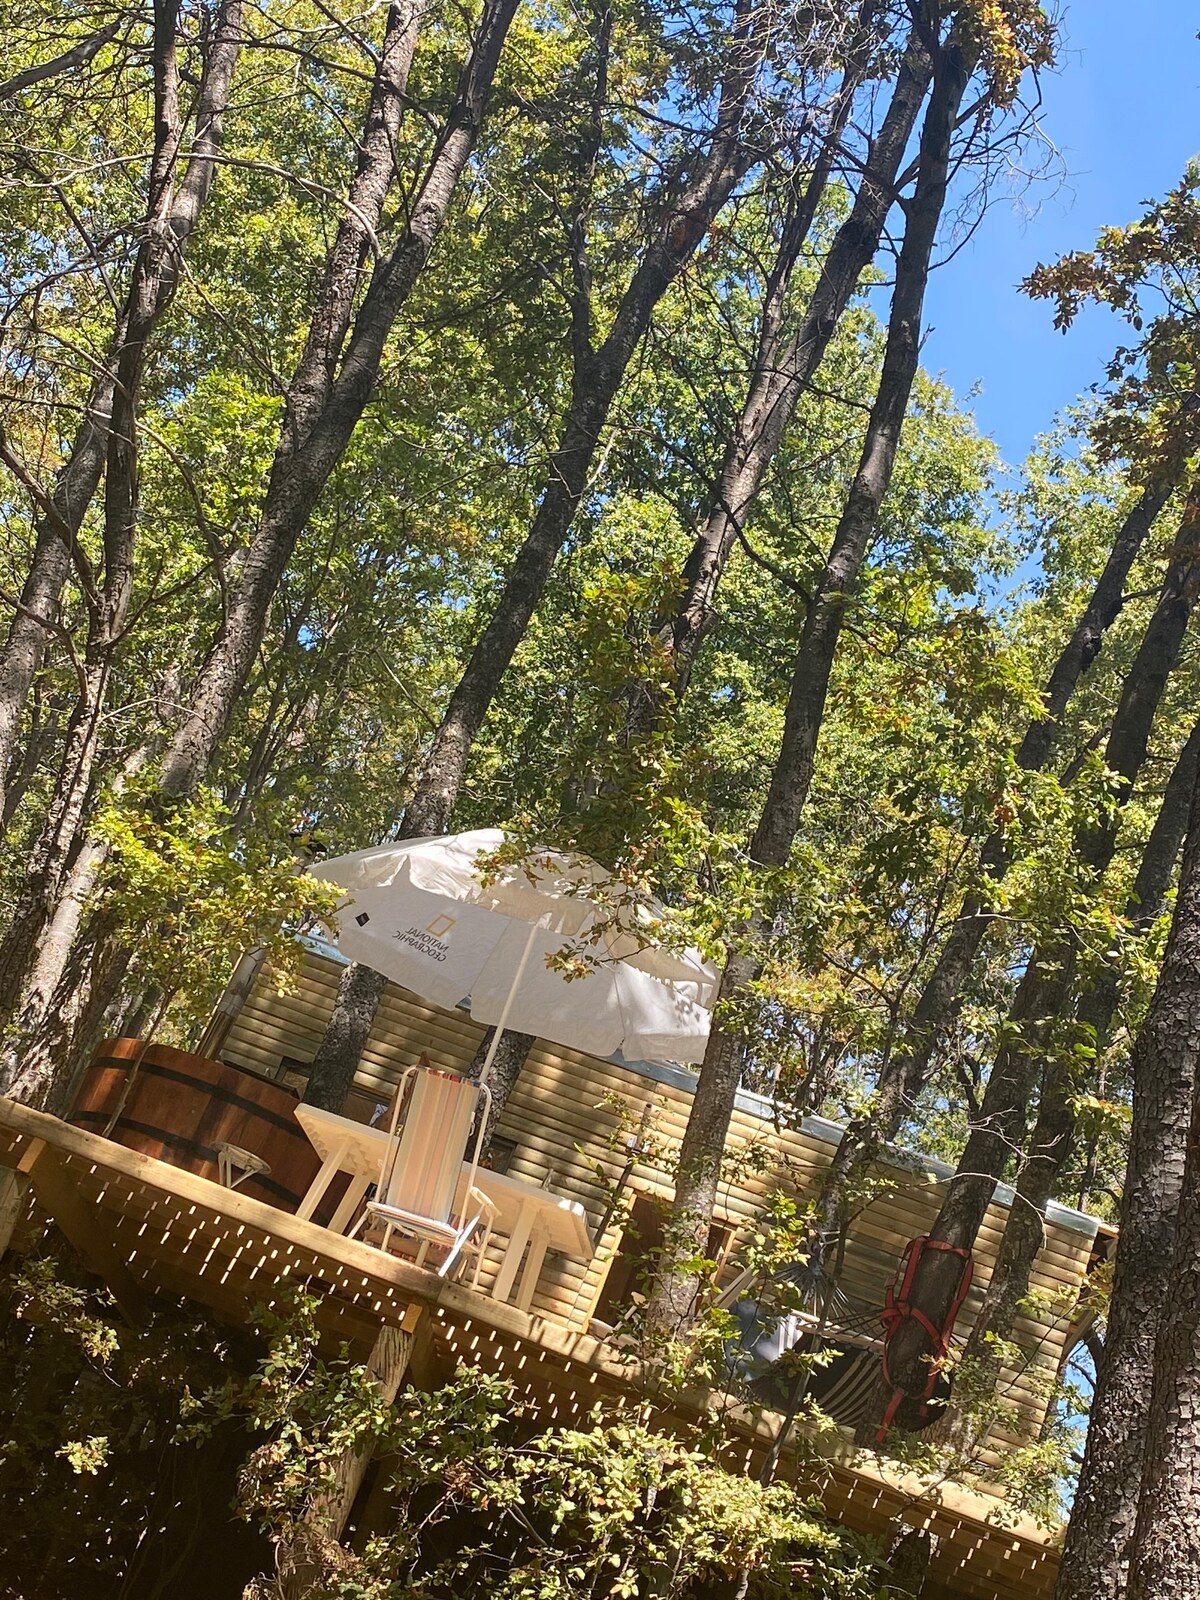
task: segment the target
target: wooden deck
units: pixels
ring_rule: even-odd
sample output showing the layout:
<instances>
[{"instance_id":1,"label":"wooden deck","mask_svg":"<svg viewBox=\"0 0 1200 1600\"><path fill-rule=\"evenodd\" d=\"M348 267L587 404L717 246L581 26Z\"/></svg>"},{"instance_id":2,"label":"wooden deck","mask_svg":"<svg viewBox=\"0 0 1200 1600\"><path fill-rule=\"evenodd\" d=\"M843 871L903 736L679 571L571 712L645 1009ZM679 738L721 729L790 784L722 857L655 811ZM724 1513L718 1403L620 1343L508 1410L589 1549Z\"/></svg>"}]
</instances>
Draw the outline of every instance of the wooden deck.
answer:
<instances>
[{"instance_id":1,"label":"wooden deck","mask_svg":"<svg viewBox=\"0 0 1200 1600\"><path fill-rule=\"evenodd\" d=\"M0 1101L0 1243L5 1243L27 1204L48 1214L111 1291L127 1316L140 1318L155 1293L201 1303L221 1319L241 1324L255 1304L270 1303L286 1280L320 1288L324 1327L366 1350L382 1325L411 1325L411 1307L425 1308L432 1337L413 1381L436 1382L456 1361L479 1362L510 1377L548 1423L578 1421L602 1398L617 1405L638 1395L638 1374L608 1346L560 1320L526 1313L411 1266L317 1225L9 1101ZM1007 1517L1000 1498L898 1472L842 1437L822 1445L822 1460L802 1470L832 1516L861 1531L885 1536L898 1523L929 1527L938 1538L926 1593L933 1600L1049 1600L1057 1565L1055 1538L1027 1519ZM776 1434L778 1417L737 1407L727 1412L730 1463L752 1467ZM681 1415L705 1408L713 1398L697 1392L676 1401Z\"/></svg>"}]
</instances>

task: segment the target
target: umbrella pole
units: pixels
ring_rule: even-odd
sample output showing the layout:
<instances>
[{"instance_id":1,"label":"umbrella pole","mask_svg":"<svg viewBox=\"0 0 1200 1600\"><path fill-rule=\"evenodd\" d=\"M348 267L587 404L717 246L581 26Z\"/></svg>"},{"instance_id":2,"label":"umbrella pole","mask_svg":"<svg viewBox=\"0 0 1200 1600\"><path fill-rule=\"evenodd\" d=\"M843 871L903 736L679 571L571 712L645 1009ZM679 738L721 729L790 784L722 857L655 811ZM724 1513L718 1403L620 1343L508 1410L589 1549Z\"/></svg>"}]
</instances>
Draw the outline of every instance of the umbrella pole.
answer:
<instances>
[{"instance_id":1,"label":"umbrella pole","mask_svg":"<svg viewBox=\"0 0 1200 1600\"><path fill-rule=\"evenodd\" d=\"M538 931L542 923L537 922L530 925L526 943L517 967L513 982L495 1027L478 1079L480 1085L486 1084L502 1035L505 1030L510 1011L526 967Z\"/></svg>"}]
</instances>

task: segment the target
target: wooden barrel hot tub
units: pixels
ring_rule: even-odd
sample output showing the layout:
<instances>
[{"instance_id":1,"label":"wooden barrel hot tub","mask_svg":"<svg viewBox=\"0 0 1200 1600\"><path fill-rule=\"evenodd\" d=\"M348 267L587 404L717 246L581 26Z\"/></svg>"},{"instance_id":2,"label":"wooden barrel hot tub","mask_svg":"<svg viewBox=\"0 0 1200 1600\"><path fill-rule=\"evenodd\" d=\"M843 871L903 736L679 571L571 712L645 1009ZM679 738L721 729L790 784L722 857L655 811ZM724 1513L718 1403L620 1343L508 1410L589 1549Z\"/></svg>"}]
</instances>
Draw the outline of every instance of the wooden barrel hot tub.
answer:
<instances>
[{"instance_id":1,"label":"wooden barrel hot tub","mask_svg":"<svg viewBox=\"0 0 1200 1600\"><path fill-rule=\"evenodd\" d=\"M270 1164L270 1174L248 1176L238 1183L238 1192L293 1212L318 1171L319 1158L294 1117L295 1095L285 1086L248 1071L164 1045L128 1038L103 1040L86 1071L67 1121L185 1170L219 1182L217 1144L226 1143L254 1153Z\"/></svg>"}]
</instances>

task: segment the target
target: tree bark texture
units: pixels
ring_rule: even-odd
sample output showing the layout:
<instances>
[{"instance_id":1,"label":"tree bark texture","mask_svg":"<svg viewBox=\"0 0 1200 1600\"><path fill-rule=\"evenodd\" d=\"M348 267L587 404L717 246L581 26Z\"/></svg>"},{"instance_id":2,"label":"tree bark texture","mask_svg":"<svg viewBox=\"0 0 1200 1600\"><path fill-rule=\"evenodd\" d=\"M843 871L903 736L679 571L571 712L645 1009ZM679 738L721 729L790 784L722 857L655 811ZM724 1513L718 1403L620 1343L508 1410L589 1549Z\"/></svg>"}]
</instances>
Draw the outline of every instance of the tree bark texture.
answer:
<instances>
[{"instance_id":1,"label":"tree bark texture","mask_svg":"<svg viewBox=\"0 0 1200 1600\"><path fill-rule=\"evenodd\" d=\"M974 62L954 34L939 51L921 137L916 190L910 205L896 275L882 374L860 460L819 586L807 613L792 680L782 746L751 848L751 858L767 868L786 865L808 790L831 666L841 624L891 479L900 432L917 368L921 315L932 250L946 194L951 138ZM666 1250L650 1308L654 1325L682 1332L693 1317L701 1282L690 1263L703 1254L743 1061L744 1039L735 1012L730 1023L722 1022L721 1009L733 1010L759 971L755 955L736 951L727 960L712 1026L682 1144ZM767 931L764 920L751 934Z\"/></svg>"},{"instance_id":2,"label":"tree bark texture","mask_svg":"<svg viewBox=\"0 0 1200 1600\"><path fill-rule=\"evenodd\" d=\"M1200 723L1198 719L1181 749L1164 791L1163 798L1146 843L1125 910L1126 920L1136 928L1144 928L1162 916L1181 846L1186 835L1191 795L1200 776Z\"/></svg>"},{"instance_id":3,"label":"tree bark texture","mask_svg":"<svg viewBox=\"0 0 1200 1600\"><path fill-rule=\"evenodd\" d=\"M1022 976L1010 1013L1010 1021L1019 1032L1019 1040L1004 1046L995 1061L980 1109L938 1215L928 1235L960 1250L972 1248L996 1185L1024 1142L1026 1098L1031 1089L1032 1064L1053 1020L1052 1005L1073 966L1073 947L1061 941L1034 952ZM935 1327L943 1326L961 1277L962 1259L944 1251L924 1251L917 1265L909 1297L911 1306L919 1308ZM893 1382L911 1392L920 1392L928 1375L930 1341L921 1324L911 1318L900 1325L888 1348Z\"/></svg>"},{"instance_id":4,"label":"tree bark texture","mask_svg":"<svg viewBox=\"0 0 1200 1600\"><path fill-rule=\"evenodd\" d=\"M36 545L0 658L0 812L4 809L3 787L21 726L27 697L57 612L59 599L72 567L72 547L99 486L107 455L119 370L166 312L179 281L179 264L213 184L240 42L241 0L228 0L216 17L193 122L191 146L181 181L172 191L170 184L179 155L180 127L169 124L179 114L174 92L161 82L164 69L174 75L175 5L156 6L156 152L152 166L143 240L129 297L119 316L110 353L99 367L72 447L34 521Z\"/></svg>"},{"instance_id":5,"label":"tree bark texture","mask_svg":"<svg viewBox=\"0 0 1200 1600\"><path fill-rule=\"evenodd\" d=\"M945 202L951 146L957 115L974 63L965 42L953 35L941 49L921 135L916 190L907 206L904 237L897 265L882 371L859 462L825 566L807 610L791 681L782 745L750 851L755 861L781 866L787 859L809 791L830 676L840 632L891 481L903 423L919 361L921 319L934 242Z\"/></svg>"},{"instance_id":6,"label":"tree bark texture","mask_svg":"<svg viewBox=\"0 0 1200 1600\"><path fill-rule=\"evenodd\" d=\"M121 1008L117 1003L125 988L135 951L130 944L114 937L112 920L102 906L88 921L72 952L68 966L30 1050L31 1061L46 1060L48 1083L37 1092L45 1105L59 1115L70 1100L71 1090L90 1061L101 1038L123 1030L112 1027L114 1017L145 1010L139 998Z\"/></svg>"},{"instance_id":7,"label":"tree bark texture","mask_svg":"<svg viewBox=\"0 0 1200 1600\"><path fill-rule=\"evenodd\" d=\"M370 99L350 205L329 257L313 331L297 369L298 393L291 391L261 520L227 608L220 633L201 671L160 772L160 792L167 797L191 793L204 775L261 642L275 588L316 499L345 448L372 391L385 341L443 223L455 186L476 139L499 54L518 0L495 0L486 7L452 107L441 133L407 226L392 251L377 264L335 380L327 381L332 348L343 336L353 299L363 241L370 239L394 171L394 141L418 12L394 6ZM0 947L0 984L8 967ZM312 418L301 441L300 427Z\"/></svg>"},{"instance_id":8,"label":"tree bark texture","mask_svg":"<svg viewBox=\"0 0 1200 1600\"><path fill-rule=\"evenodd\" d=\"M909 1528L902 1532L889 1552L886 1566L887 1592L903 1595L920 1596L923 1591L933 1551L933 1536L927 1529Z\"/></svg>"},{"instance_id":9,"label":"tree bark texture","mask_svg":"<svg viewBox=\"0 0 1200 1600\"><path fill-rule=\"evenodd\" d=\"M704 1057L680 1147L673 1200L665 1234L663 1255L650 1298L649 1315L652 1327L674 1338L685 1334L696 1316L701 1280L691 1263L703 1256L717 1195L725 1144L741 1078L745 1042L735 1019L725 1022L721 1011L746 990L760 970L755 956L735 951L727 958L720 983Z\"/></svg>"},{"instance_id":10,"label":"tree bark texture","mask_svg":"<svg viewBox=\"0 0 1200 1600\"><path fill-rule=\"evenodd\" d=\"M1190 496L1178 531L1172 560L1163 581L1159 599L1124 683L1105 751L1105 765L1119 780L1099 824L1078 842L1079 853L1093 870L1104 871L1113 855L1121 808L1129 796L1148 749L1154 718L1169 676L1177 662L1200 583L1200 490Z\"/></svg>"},{"instance_id":11,"label":"tree bark texture","mask_svg":"<svg viewBox=\"0 0 1200 1600\"><path fill-rule=\"evenodd\" d=\"M1074 1148L1075 1119L1071 1104L1074 1085L1067 1065L1055 1051L1043 1070L1036 1120L1020 1167L1002 1241L975 1325L962 1349L965 1379L960 1375L950 1407L938 1428L941 1440L966 1452L980 1431L968 1401L985 1399L994 1393L1004 1364L996 1342L1011 1339L1039 1252L1045 1242L1044 1216L1046 1205L1057 1192L1063 1168Z\"/></svg>"},{"instance_id":12,"label":"tree bark texture","mask_svg":"<svg viewBox=\"0 0 1200 1600\"><path fill-rule=\"evenodd\" d=\"M1197 1147L1196 1063L1200 1053L1200 787L1193 800L1172 929L1154 997L1133 1050L1134 1111L1110 1314L1078 1493L1060 1569L1057 1600L1117 1600L1129 1566L1128 1600L1193 1600L1200 1590L1200 1151Z\"/></svg>"},{"instance_id":13,"label":"tree bark texture","mask_svg":"<svg viewBox=\"0 0 1200 1600\"><path fill-rule=\"evenodd\" d=\"M341 974L331 1016L311 1067L303 1101L339 1113L351 1087L387 985L386 977L361 963L350 963ZM506 1030L493 1061L489 1082L492 1092L491 1107L484 1133L482 1149L485 1160L490 1153L493 1135L535 1037L515 1030ZM489 1030L479 1045L470 1067L471 1076L478 1075L493 1033Z\"/></svg>"},{"instance_id":14,"label":"tree bark texture","mask_svg":"<svg viewBox=\"0 0 1200 1600\"><path fill-rule=\"evenodd\" d=\"M328 262L317 322L288 392L286 418L259 520L219 632L201 668L160 772L163 796L189 795L202 780L227 726L263 638L276 588L319 497L342 457L374 391L388 337L443 227L455 189L479 135L500 54L519 0L486 0L454 97L400 238L376 263L364 299L345 336L339 332L346 320L361 244L352 216L344 223ZM396 86L406 69L417 12L394 13L389 25L398 42L381 60L353 190L364 207L382 202L394 170L392 130L402 95ZM335 376L329 376L338 349L342 352Z\"/></svg>"},{"instance_id":15,"label":"tree bark texture","mask_svg":"<svg viewBox=\"0 0 1200 1600\"><path fill-rule=\"evenodd\" d=\"M529 1053L536 1041L536 1036L514 1029L506 1029L500 1040L490 1071L488 1081L491 1092L491 1100L481 1147L481 1157L486 1163L490 1157L494 1137L501 1117ZM471 1064L471 1077L477 1077L482 1068L494 1031L490 1028L481 1041Z\"/></svg>"},{"instance_id":16,"label":"tree bark texture","mask_svg":"<svg viewBox=\"0 0 1200 1600\"><path fill-rule=\"evenodd\" d=\"M1127 1600L1195 1600L1200 1593L1200 1141L1200 1103L1194 1093L1191 1127L1166 1298L1159 1319L1154 1351L1152 1396L1146 1432L1143 1473L1131 1553ZM1190 948L1176 987L1156 1000L1155 1031L1142 1049L1188 1056L1194 1067L1200 1047L1200 902L1192 886L1179 914L1192 919L1188 927L1181 926L1179 945L1187 941ZM1193 877L1200 879L1196 861L1191 862Z\"/></svg>"},{"instance_id":17,"label":"tree bark texture","mask_svg":"<svg viewBox=\"0 0 1200 1600\"><path fill-rule=\"evenodd\" d=\"M1194 797L1174 922L1154 1000L1136 1044L1132 1061L1133 1113L1111 1302L1089 1423L1087 1445L1060 1566L1056 1600L1120 1600L1124 1594L1147 1441L1155 1344L1161 1313L1176 1288L1172 1260L1183 1185L1196 1072L1198 1002L1194 993L1200 954L1200 826Z\"/></svg>"},{"instance_id":18,"label":"tree bark texture","mask_svg":"<svg viewBox=\"0 0 1200 1600\"><path fill-rule=\"evenodd\" d=\"M577 337L570 399L533 523L509 571L496 608L480 636L448 704L428 754L407 814L418 822L411 832L436 833L446 830L465 775L469 753L571 529L584 494L601 435L631 358L646 333L653 311L694 252L756 157L747 143L744 125L762 46L755 8L741 0L714 130L705 159L648 244L619 303L604 340L596 347L585 334ZM575 323L588 320L581 311Z\"/></svg>"},{"instance_id":19,"label":"tree bark texture","mask_svg":"<svg viewBox=\"0 0 1200 1600\"><path fill-rule=\"evenodd\" d=\"M78 844L84 823L107 688L110 664L106 652L98 651L95 659L86 662L79 686L79 697L71 719L54 790L40 834L31 852L26 874L14 905L10 924L0 944L0 1018L14 1024L43 931L52 916L73 849Z\"/></svg>"},{"instance_id":20,"label":"tree bark texture","mask_svg":"<svg viewBox=\"0 0 1200 1600\"><path fill-rule=\"evenodd\" d=\"M275 471L302 447L328 399L345 343L364 268L397 168L397 149L406 89L417 39L426 7L425 0L406 0L389 8L360 141L355 175L350 183L335 238L326 260L322 282L303 351L289 385Z\"/></svg>"},{"instance_id":21,"label":"tree bark texture","mask_svg":"<svg viewBox=\"0 0 1200 1600\"><path fill-rule=\"evenodd\" d=\"M117 36L121 27L121 20L109 24L59 55L45 62L26 68L0 83L0 101L15 97L27 89L50 78L70 73L88 64L103 47Z\"/></svg>"},{"instance_id":22,"label":"tree bark texture","mask_svg":"<svg viewBox=\"0 0 1200 1600\"><path fill-rule=\"evenodd\" d=\"M1184 460L1175 461L1145 487L1116 532L1106 563L1088 604L1053 669L1044 692L1044 715L1028 727L1017 755L1018 766L1027 771L1040 771L1049 759L1058 722L1078 684L1097 658L1105 635L1123 609L1126 582L1154 524L1182 479Z\"/></svg>"},{"instance_id":23,"label":"tree bark texture","mask_svg":"<svg viewBox=\"0 0 1200 1600\"><path fill-rule=\"evenodd\" d=\"M1132 938L1143 936L1163 913L1179 853L1186 831L1191 795L1200 774L1200 720L1185 742L1173 769L1143 853L1123 916ZM1119 968L1111 962L1105 960L1079 998L1076 1010L1078 1021L1091 1030L1099 1054L1108 1044L1121 993ZM1087 1194L1095 1175L1095 1145L1093 1141L1086 1159L1077 1203L1081 1209L1087 1209Z\"/></svg>"},{"instance_id":24,"label":"tree bark texture","mask_svg":"<svg viewBox=\"0 0 1200 1600\"><path fill-rule=\"evenodd\" d=\"M15 1006L10 1039L0 1054L0 1092L26 1103L40 1103L54 1075L54 1054L62 1034L53 1015L56 1002L68 1005L70 997L58 994L85 915L108 853L104 843L86 836L71 855L58 890L56 902L29 957L29 966ZM112 788L115 796L145 763L149 753L144 746L130 755Z\"/></svg>"},{"instance_id":25,"label":"tree bark texture","mask_svg":"<svg viewBox=\"0 0 1200 1600\"><path fill-rule=\"evenodd\" d=\"M331 1017L312 1063L303 1099L307 1103L340 1114L366 1045L387 984L386 977L367 966L351 962L340 975Z\"/></svg>"}]
</instances>

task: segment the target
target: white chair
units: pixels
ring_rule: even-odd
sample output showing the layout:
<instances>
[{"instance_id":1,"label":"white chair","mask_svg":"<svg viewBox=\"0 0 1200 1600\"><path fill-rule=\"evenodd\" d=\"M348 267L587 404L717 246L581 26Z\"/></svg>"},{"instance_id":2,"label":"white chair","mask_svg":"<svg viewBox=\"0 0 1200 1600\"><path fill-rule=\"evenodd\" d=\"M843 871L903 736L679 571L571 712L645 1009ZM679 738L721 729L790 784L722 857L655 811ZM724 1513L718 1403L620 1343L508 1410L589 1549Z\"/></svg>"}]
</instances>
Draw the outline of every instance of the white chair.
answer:
<instances>
[{"instance_id":1,"label":"white chair","mask_svg":"<svg viewBox=\"0 0 1200 1600\"><path fill-rule=\"evenodd\" d=\"M423 1266L432 1247L443 1256L437 1271L447 1277L471 1251L475 1258L472 1286L476 1284L496 1213L490 1200L476 1186L476 1177L491 1098L490 1089L457 1074L438 1070L423 1062L404 1073L393 1100L388 1138L375 1197L368 1201L352 1235L373 1225L382 1230L381 1247L388 1251L394 1234L415 1241L415 1264ZM466 1175L463 1171L466 1148L473 1124L477 1129Z\"/></svg>"},{"instance_id":2,"label":"white chair","mask_svg":"<svg viewBox=\"0 0 1200 1600\"><path fill-rule=\"evenodd\" d=\"M270 1164L256 1154L223 1140L215 1146L217 1156L219 1181L226 1188L235 1189L248 1178L254 1176L269 1176L271 1172Z\"/></svg>"}]
</instances>

